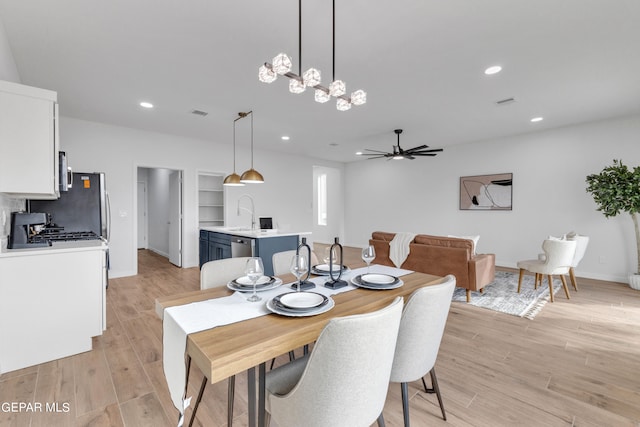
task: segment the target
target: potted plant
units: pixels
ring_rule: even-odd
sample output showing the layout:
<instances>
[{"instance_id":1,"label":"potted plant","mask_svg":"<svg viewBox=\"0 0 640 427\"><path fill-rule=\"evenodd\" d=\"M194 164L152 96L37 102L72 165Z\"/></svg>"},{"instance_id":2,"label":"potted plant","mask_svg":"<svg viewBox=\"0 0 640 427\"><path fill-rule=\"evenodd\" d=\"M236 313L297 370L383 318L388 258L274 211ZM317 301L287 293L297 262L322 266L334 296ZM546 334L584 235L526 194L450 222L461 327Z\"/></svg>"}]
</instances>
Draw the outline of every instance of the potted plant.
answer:
<instances>
[{"instance_id":1,"label":"potted plant","mask_svg":"<svg viewBox=\"0 0 640 427\"><path fill-rule=\"evenodd\" d=\"M634 223L638 258L635 273L629 274L629 286L640 291L640 231L638 217L640 210L640 166L635 166L633 170L624 165L621 160L614 160L613 165L605 167L599 174L593 174L586 177L587 186L586 191L591 193L600 211L608 218L616 216L622 212L629 213Z\"/></svg>"}]
</instances>

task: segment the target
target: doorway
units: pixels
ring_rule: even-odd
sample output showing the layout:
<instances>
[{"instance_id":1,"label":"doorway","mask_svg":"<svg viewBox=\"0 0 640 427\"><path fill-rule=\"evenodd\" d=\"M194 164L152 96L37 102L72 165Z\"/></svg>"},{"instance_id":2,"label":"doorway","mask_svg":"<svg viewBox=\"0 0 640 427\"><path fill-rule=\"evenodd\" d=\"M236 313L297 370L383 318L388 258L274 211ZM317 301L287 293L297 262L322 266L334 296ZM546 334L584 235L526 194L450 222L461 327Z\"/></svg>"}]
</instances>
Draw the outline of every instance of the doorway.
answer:
<instances>
[{"instance_id":1,"label":"doorway","mask_svg":"<svg viewBox=\"0 0 640 427\"><path fill-rule=\"evenodd\" d=\"M182 267L182 231L183 227L182 190L182 171L174 169L138 167L137 171L138 191L137 203L138 227L138 248L144 247L167 258L170 262L178 267ZM144 187L142 196L140 192L142 187ZM142 225L143 230L139 230Z\"/></svg>"},{"instance_id":2,"label":"doorway","mask_svg":"<svg viewBox=\"0 0 640 427\"><path fill-rule=\"evenodd\" d=\"M342 174L340 169L321 166L313 166L313 231L314 241L325 243L333 243L335 237L339 237L342 240L344 236L344 217L342 209L344 205L343 197Z\"/></svg>"}]
</instances>

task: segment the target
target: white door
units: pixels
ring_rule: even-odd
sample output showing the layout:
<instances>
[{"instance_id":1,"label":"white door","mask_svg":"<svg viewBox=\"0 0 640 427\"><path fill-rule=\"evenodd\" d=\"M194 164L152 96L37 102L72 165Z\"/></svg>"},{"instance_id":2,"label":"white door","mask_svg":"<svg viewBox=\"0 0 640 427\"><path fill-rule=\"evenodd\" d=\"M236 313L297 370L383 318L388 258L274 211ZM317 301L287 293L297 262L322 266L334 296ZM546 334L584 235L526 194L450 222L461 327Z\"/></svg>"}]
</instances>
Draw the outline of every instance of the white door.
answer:
<instances>
[{"instance_id":1,"label":"white door","mask_svg":"<svg viewBox=\"0 0 640 427\"><path fill-rule=\"evenodd\" d=\"M169 261L178 267L182 267L182 179L182 171L174 171L170 174L169 183L169 207L170 211L169 216Z\"/></svg>"},{"instance_id":2,"label":"white door","mask_svg":"<svg viewBox=\"0 0 640 427\"><path fill-rule=\"evenodd\" d=\"M148 249L147 236L147 232L148 228L147 223L147 192L146 183L142 181L137 181L137 213L138 211L137 220L138 229L137 236L137 249Z\"/></svg>"},{"instance_id":3,"label":"white door","mask_svg":"<svg viewBox=\"0 0 640 427\"><path fill-rule=\"evenodd\" d=\"M343 208L344 205L342 185L342 175L340 169L318 166L313 166L314 193L313 202L313 241L324 243L333 243L335 237L343 238L344 217Z\"/></svg>"}]
</instances>

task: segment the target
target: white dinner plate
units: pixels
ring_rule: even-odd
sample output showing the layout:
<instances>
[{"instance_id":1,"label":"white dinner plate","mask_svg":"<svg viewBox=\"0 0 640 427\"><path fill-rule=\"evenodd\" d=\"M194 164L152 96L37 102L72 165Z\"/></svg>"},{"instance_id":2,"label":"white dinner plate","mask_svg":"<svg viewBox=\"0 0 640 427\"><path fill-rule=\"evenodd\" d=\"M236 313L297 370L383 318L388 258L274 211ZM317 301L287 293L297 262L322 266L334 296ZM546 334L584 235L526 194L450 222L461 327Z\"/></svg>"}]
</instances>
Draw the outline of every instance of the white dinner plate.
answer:
<instances>
[{"instance_id":1,"label":"white dinner plate","mask_svg":"<svg viewBox=\"0 0 640 427\"><path fill-rule=\"evenodd\" d=\"M293 292L282 295L280 298L280 301L283 306L294 309L309 309L320 306L324 302L326 297L320 294L312 292Z\"/></svg>"},{"instance_id":2,"label":"white dinner plate","mask_svg":"<svg viewBox=\"0 0 640 427\"><path fill-rule=\"evenodd\" d=\"M335 303L331 297L327 297L328 299L327 303L317 308L310 309L306 310L298 310L294 309L288 310L284 308L280 309L275 303L273 299L270 299L266 304L266 308L273 313L278 314L283 316L294 317L305 317L317 315L324 313L332 309L335 305Z\"/></svg>"},{"instance_id":3,"label":"white dinner plate","mask_svg":"<svg viewBox=\"0 0 640 427\"><path fill-rule=\"evenodd\" d=\"M247 276L243 276L236 279L235 278L235 282L240 285L251 286L252 284L251 280ZM272 278L268 276L262 276L256 281L256 285L262 285L269 282Z\"/></svg>"},{"instance_id":4,"label":"white dinner plate","mask_svg":"<svg viewBox=\"0 0 640 427\"><path fill-rule=\"evenodd\" d=\"M263 282L261 285L256 285L256 292L271 290L283 284L282 280L278 278L274 278L275 280L270 283L271 278L268 278L268 280ZM227 284L228 288L234 291L243 292L253 292L253 288L250 283L246 285L234 283L237 281L232 281Z\"/></svg>"},{"instance_id":5,"label":"white dinner plate","mask_svg":"<svg viewBox=\"0 0 640 427\"><path fill-rule=\"evenodd\" d=\"M311 271L312 274L321 275L329 275L330 272L328 264L320 264L312 266ZM339 267L338 265L334 265L334 273L338 273L340 272ZM342 266L342 271L343 273L348 271L350 269L345 265Z\"/></svg>"},{"instance_id":6,"label":"white dinner plate","mask_svg":"<svg viewBox=\"0 0 640 427\"><path fill-rule=\"evenodd\" d=\"M360 276L361 281L372 284L387 285L394 283L397 279L396 277L384 274L375 274L364 274Z\"/></svg>"},{"instance_id":7,"label":"white dinner plate","mask_svg":"<svg viewBox=\"0 0 640 427\"><path fill-rule=\"evenodd\" d=\"M355 276L350 279L351 283L356 286L362 288L373 290L386 290L395 289L403 286L404 282L398 278L397 281L393 282L389 284L375 284L371 283L361 282L360 276Z\"/></svg>"}]
</instances>

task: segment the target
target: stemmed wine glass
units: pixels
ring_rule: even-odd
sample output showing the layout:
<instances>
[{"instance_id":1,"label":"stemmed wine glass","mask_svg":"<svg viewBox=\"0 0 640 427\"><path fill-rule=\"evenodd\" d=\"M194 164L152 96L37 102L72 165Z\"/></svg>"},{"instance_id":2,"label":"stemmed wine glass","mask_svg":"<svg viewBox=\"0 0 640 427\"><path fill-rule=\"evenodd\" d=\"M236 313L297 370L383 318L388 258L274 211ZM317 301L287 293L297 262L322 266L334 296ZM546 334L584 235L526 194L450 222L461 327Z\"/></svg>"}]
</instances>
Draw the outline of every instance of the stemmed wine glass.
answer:
<instances>
[{"instance_id":1,"label":"stemmed wine glass","mask_svg":"<svg viewBox=\"0 0 640 427\"><path fill-rule=\"evenodd\" d=\"M258 279L262 277L264 273L264 269L263 264L261 258L257 257L252 257L247 260L245 268L245 273L251 282L253 286L253 292L251 296L246 301L255 302L260 301L263 299L257 295L256 287L256 283Z\"/></svg>"},{"instance_id":2,"label":"stemmed wine glass","mask_svg":"<svg viewBox=\"0 0 640 427\"><path fill-rule=\"evenodd\" d=\"M300 254L296 254L292 258L290 269L291 273L297 278L297 291L300 291L301 284L301 280L300 280L303 275L307 273L308 269L308 263L306 258Z\"/></svg>"},{"instance_id":3,"label":"stemmed wine glass","mask_svg":"<svg viewBox=\"0 0 640 427\"><path fill-rule=\"evenodd\" d=\"M370 245L362 249L362 258L367 264L367 274L369 274L369 268L370 264L375 258L376 257L375 250L374 246Z\"/></svg>"},{"instance_id":4,"label":"stemmed wine glass","mask_svg":"<svg viewBox=\"0 0 640 427\"><path fill-rule=\"evenodd\" d=\"M325 249L324 253L323 260L327 265L327 266L331 265L335 266L338 261L337 252L335 248L332 249L331 246L327 246Z\"/></svg>"}]
</instances>

